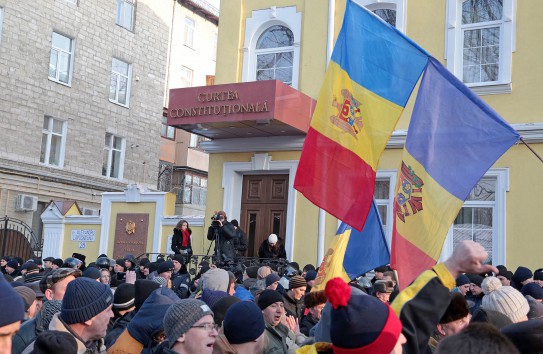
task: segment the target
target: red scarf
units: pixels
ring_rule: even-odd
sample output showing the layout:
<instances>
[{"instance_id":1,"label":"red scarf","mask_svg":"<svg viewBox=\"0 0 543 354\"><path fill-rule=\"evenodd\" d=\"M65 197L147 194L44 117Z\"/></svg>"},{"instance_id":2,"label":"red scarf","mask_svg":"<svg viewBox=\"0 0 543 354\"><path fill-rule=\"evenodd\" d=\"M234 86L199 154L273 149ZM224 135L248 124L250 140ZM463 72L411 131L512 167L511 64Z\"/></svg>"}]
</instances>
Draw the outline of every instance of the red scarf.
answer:
<instances>
[{"instance_id":1,"label":"red scarf","mask_svg":"<svg viewBox=\"0 0 543 354\"><path fill-rule=\"evenodd\" d=\"M186 247L190 246L190 232L189 234L188 230L181 230L181 231L183 238L182 243L182 247Z\"/></svg>"}]
</instances>

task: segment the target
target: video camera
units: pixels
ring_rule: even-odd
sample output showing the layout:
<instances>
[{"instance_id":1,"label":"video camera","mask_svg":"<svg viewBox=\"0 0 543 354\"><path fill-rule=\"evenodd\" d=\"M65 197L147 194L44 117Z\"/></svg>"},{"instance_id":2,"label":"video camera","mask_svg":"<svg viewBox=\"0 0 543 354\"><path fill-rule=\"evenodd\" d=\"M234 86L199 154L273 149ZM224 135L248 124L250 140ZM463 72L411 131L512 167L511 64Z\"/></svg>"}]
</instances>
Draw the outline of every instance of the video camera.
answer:
<instances>
[{"instance_id":1,"label":"video camera","mask_svg":"<svg viewBox=\"0 0 543 354\"><path fill-rule=\"evenodd\" d=\"M220 222L221 215L219 214L214 214L211 218L212 221L211 224L212 227L217 229L221 227L222 227L221 220Z\"/></svg>"}]
</instances>

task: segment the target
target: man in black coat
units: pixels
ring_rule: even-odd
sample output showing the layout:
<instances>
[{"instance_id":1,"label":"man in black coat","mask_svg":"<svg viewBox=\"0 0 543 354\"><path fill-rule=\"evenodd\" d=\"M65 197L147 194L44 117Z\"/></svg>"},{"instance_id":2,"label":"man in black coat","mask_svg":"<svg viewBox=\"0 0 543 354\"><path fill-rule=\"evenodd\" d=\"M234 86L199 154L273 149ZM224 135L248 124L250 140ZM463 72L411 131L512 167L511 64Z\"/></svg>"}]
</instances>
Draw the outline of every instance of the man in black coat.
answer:
<instances>
[{"instance_id":1,"label":"man in black coat","mask_svg":"<svg viewBox=\"0 0 543 354\"><path fill-rule=\"evenodd\" d=\"M233 239L236 235L234 225L227 221L227 217L225 211L218 211L212 218L212 225L208 229L207 239L211 241L215 240L215 254L219 259L222 262L234 259L235 255L234 241Z\"/></svg>"}]
</instances>

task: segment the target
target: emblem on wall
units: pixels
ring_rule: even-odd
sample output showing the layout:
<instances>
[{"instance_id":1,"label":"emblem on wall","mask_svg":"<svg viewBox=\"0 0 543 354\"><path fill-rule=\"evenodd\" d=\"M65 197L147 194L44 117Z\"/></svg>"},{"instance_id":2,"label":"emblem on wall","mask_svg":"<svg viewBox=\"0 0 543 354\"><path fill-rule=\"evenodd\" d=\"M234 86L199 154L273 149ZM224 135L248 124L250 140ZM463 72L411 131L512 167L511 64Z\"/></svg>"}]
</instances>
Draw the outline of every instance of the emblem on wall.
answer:
<instances>
[{"instance_id":1,"label":"emblem on wall","mask_svg":"<svg viewBox=\"0 0 543 354\"><path fill-rule=\"evenodd\" d=\"M134 221L130 220L126 223L125 227L126 233L130 235L135 234L136 230L136 224Z\"/></svg>"}]
</instances>

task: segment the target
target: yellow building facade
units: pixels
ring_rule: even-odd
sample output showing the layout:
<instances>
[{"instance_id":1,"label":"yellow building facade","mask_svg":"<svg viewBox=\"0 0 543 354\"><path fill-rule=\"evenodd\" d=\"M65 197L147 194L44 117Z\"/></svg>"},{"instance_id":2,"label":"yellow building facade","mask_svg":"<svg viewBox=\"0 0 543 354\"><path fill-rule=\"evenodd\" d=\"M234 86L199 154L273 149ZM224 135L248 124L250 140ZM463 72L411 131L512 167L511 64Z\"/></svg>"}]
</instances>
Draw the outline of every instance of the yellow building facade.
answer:
<instances>
[{"instance_id":1,"label":"yellow building facade","mask_svg":"<svg viewBox=\"0 0 543 354\"><path fill-rule=\"evenodd\" d=\"M542 25L535 14L543 12L543 2L510 0L493 1L463 0L352 0L358 4L366 7L407 35L440 61L510 123L539 155L543 155L543 115L536 106L542 91L539 84L543 79L543 70L537 62L543 52L543 44L537 39ZM218 40L216 84L240 83L270 79L278 79L312 98L317 99L334 41L340 29L346 0L228 0L222 1ZM248 176L286 175L288 183L288 204L283 218L285 243L288 257L302 264L320 262L337 229L338 220L315 206L292 188L303 143L303 134L277 135L256 137L239 135L205 142L200 146L210 154L206 215L211 216L216 210L225 210L229 218L241 219L248 235L259 240L266 236L254 235L260 228L249 230L257 219L251 219L248 199L252 184L245 185ZM543 222L540 216L539 202L543 197L543 183L540 178L543 165L524 145L520 144L513 147L497 161L474 189L450 230L441 257L450 256L457 240L472 239L482 243L488 250L493 264L506 264L510 269L522 265L535 269L542 266L538 250ZM390 140L379 166L375 194L388 239L392 232L392 208L395 182L414 100L413 96ZM210 222L206 217L204 231ZM450 167L453 172L455 162L451 161Z\"/></svg>"}]
</instances>

